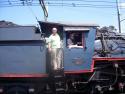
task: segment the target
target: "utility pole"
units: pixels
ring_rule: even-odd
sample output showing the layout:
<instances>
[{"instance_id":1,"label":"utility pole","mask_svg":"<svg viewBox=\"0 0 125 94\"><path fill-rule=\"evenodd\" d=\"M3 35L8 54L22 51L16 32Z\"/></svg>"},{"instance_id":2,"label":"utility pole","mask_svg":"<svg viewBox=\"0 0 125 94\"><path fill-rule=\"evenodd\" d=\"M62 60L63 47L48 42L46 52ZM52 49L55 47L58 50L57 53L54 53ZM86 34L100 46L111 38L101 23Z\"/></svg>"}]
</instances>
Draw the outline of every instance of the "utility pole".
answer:
<instances>
[{"instance_id":1,"label":"utility pole","mask_svg":"<svg viewBox=\"0 0 125 94\"><path fill-rule=\"evenodd\" d=\"M118 0L116 0L117 12L118 19L118 23L119 33L121 33L121 23L120 18L119 5Z\"/></svg>"}]
</instances>

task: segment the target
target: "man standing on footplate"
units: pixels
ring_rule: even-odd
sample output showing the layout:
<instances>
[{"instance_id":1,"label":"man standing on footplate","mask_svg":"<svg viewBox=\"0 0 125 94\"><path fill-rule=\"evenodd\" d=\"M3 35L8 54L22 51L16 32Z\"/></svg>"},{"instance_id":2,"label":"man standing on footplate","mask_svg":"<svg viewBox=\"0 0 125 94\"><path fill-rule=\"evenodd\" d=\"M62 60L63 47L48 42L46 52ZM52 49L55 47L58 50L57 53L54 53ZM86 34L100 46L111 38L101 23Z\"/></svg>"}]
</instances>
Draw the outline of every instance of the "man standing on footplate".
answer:
<instances>
[{"instance_id":1,"label":"man standing on footplate","mask_svg":"<svg viewBox=\"0 0 125 94\"><path fill-rule=\"evenodd\" d=\"M58 31L57 28L53 27L55 28L52 28L52 33L49 38L48 46L48 50L50 54L51 58L51 65L53 69L53 70L57 70L61 68L60 67L61 63L60 65L61 61L60 54L61 42L59 34L56 32Z\"/></svg>"}]
</instances>

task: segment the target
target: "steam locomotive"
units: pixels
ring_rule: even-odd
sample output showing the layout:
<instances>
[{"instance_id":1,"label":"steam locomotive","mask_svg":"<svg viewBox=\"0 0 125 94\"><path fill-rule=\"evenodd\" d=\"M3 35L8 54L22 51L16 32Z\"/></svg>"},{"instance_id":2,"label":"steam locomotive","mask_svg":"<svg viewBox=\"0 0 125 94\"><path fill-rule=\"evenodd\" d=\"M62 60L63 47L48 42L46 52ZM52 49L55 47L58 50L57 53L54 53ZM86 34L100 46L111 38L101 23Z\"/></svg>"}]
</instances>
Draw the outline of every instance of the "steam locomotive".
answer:
<instances>
[{"instance_id":1,"label":"steam locomotive","mask_svg":"<svg viewBox=\"0 0 125 94\"><path fill-rule=\"evenodd\" d=\"M0 27L0 94L77 94L75 93L83 94L81 93L90 94L98 94L115 93L117 94L125 92L124 85L125 87L125 79L124 81L125 73L125 68L124 64L125 60L125 36L114 32L107 32L101 33L100 31L97 35L97 29L98 25L94 24L85 24L54 22L45 22L39 21L40 28L33 26L18 26L4 27ZM56 27L61 38L62 44L60 54L61 52L61 68L58 70L52 70L50 58L49 53L47 47L47 38L51 33L51 28ZM77 46L75 47L69 48L67 42L70 33L74 33Z\"/></svg>"}]
</instances>

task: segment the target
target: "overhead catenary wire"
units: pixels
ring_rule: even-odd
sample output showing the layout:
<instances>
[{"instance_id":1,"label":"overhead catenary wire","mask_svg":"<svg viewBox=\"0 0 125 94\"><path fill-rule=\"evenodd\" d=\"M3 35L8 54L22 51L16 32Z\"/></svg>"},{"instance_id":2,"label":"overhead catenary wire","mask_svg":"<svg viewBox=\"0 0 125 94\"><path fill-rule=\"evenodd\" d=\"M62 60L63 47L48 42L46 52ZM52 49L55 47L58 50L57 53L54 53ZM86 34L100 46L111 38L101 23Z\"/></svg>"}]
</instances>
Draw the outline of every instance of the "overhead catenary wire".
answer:
<instances>
[{"instance_id":1,"label":"overhead catenary wire","mask_svg":"<svg viewBox=\"0 0 125 94\"><path fill-rule=\"evenodd\" d=\"M63 0L63 2L80 2L78 1L85 3L85 2L92 3L94 2L99 3L111 4L115 4L117 2L105 1L99 1L95 0L97 1L93 0ZM38 0L10 0L12 1L8 0L4 0L0 1L0 3L5 3L10 2L8 3L13 2L11 3L18 2L38 2ZM46 2L62 2L62 0L46 0ZM119 2L121 3L125 3L125 2Z\"/></svg>"},{"instance_id":2,"label":"overhead catenary wire","mask_svg":"<svg viewBox=\"0 0 125 94\"><path fill-rule=\"evenodd\" d=\"M92 0L62 0L64 1L79 1L86 2L90 2L93 3L91 2L101 3L99 2L106 3L116 3L114 2L108 1L104 1ZM48 1L58 1L56 0L45 0ZM60 1L61 1L61 0L57 0Z\"/></svg>"},{"instance_id":3,"label":"overhead catenary wire","mask_svg":"<svg viewBox=\"0 0 125 94\"><path fill-rule=\"evenodd\" d=\"M93 0L95 1L89 0L63 0L63 3L62 0L46 0L45 5L50 6L58 6L73 7L82 7L97 8L116 8L115 2L107 1L103 1L105 0L101 1ZM42 5L43 3L44 2L40 0L13 0L8 2L7 0L4 0L0 1L0 7L8 7L21 6L25 5L25 7L28 3L28 5L33 6L39 6L39 1L41 1ZM95 4L91 3L93 2L98 2ZM80 3L75 1L82 1ZM103 2L104 4L101 3ZM25 4L26 2L27 4ZM70 2L67 2L68 1ZM43 7L44 9L44 6Z\"/></svg>"},{"instance_id":4,"label":"overhead catenary wire","mask_svg":"<svg viewBox=\"0 0 125 94\"><path fill-rule=\"evenodd\" d=\"M74 2L75 1L75 2L79 1L86 2L92 2L101 3L99 2L106 3L116 3L114 2L108 1L104 1L92 0L63 0L63 1L67 2L70 1ZM18 1L16 2L20 1L24 1L24 2L28 0L10 0L12 1L10 2L14 2ZM62 0L46 0L47 1L54 1L58 2L58 1L62 2ZM1 1L0 2L9 2L7 0L3 0ZM33 1L39 1L37 0L32 0ZM30 2L31 0L29 0Z\"/></svg>"},{"instance_id":5,"label":"overhead catenary wire","mask_svg":"<svg viewBox=\"0 0 125 94\"><path fill-rule=\"evenodd\" d=\"M110 5L101 5L87 4L73 3L52 3L48 2L47 4L46 2L46 6L63 6L61 5L68 7L84 7L97 8L116 8L116 6ZM26 4L14 3L12 4L4 4L0 5L0 7L8 7L21 6L26 6ZM27 5L34 6L41 6L37 3L31 3L33 4L29 4Z\"/></svg>"},{"instance_id":6,"label":"overhead catenary wire","mask_svg":"<svg viewBox=\"0 0 125 94\"><path fill-rule=\"evenodd\" d=\"M91 0L63 0L63 3L62 0L45 0L46 2L44 3L48 3L48 6L63 6L61 5L66 6L72 5L69 7L83 7L87 5L89 5L91 6L89 7L94 6L95 7L104 6L108 8L111 8L114 7L112 8L116 7L115 2L107 1L102 0L104 1L93 0L95 1ZM3 1L0 1L0 6L4 7L8 6L12 4L14 6L21 6L26 4L24 3L28 4L27 3L32 6L37 6L37 3L39 6L39 1L42 5L43 3L44 5L43 0L10 0L12 1L8 0L9 1L5 0L1 0ZM93 2L96 2L96 4L93 4ZM78 1L81 1L79 4ZM86 6L88 7L90 6ZM104 4L101 4L102 3Z\"/></svg>"}]
</instances>

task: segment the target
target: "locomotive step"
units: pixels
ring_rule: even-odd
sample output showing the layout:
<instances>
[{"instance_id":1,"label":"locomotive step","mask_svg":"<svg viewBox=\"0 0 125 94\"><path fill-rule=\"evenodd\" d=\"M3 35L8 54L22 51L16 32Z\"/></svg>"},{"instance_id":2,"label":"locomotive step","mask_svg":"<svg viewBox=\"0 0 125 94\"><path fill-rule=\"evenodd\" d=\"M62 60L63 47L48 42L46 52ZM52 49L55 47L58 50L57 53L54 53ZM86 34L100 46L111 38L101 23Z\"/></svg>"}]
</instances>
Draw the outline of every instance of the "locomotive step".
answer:
<instances>
[{"instance_id":1,"label":"locomotive step","mask_svg":"<svg viewBox=\"0 0 125 94\"><path fill-rule=\"evenodd\" d=\"M56 88L56 92L65 91L65 89L63 88Z\"/></svg>"},{"instance_id":2,"label":"locomotive step","mask_svg":"<svg viewBox=\"0 0 125 94\"><path fill-rule=\"evenodd\" d=\"M55 75L54 78L64 78L64 75Z\"/></svg>"},{"instance_id":3,"label":"locomotive step","mask_svg":"<svg viewBox=\"0 0 125 94\"><path fill-rule=\"evenodd\" d=\"M65 82L56 82L55 85L62 86L66 85L65 84Z\"/></svg>"}]
</instances>

